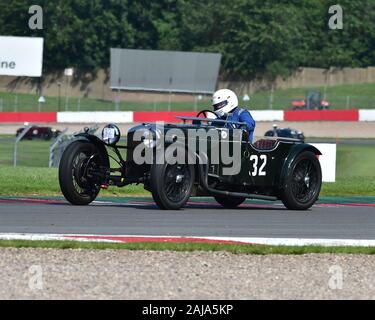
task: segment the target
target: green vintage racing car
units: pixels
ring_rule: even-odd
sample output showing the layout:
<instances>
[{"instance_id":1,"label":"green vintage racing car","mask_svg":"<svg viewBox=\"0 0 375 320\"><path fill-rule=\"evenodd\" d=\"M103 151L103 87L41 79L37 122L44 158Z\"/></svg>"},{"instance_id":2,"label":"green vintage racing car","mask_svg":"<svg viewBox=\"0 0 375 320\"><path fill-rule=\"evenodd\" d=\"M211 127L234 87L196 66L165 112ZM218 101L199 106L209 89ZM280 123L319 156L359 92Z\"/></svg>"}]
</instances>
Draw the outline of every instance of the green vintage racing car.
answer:
<instances>
[{"instance_id":1,"label":"green vintage racing car","mask_svg":"<svg viewBox=\"0 0 375 320\"><path fill-rule=\"evenodd\" d=\"M210 111L203 110L195 117L179 117L184 123L174 124L144 123L133 127L127 132L127 145L119 145L121 134L117 125L110 124L104 128L101 137L85 133L78 134L64 152L59 165L59 181L62 193L72 205L87 205L96 199L101 189L111 186L124 187L131 184L143 184L145 189L151 192L154 199L159 208L167 210L177 210L185 206L190 197L214 197L219 204L227 208L236 208L247 199L257 199L271 201L281 200L289 210L306 210L312 207L319 197L322 181L322 174L319 160L320 150L297 139L277 138L265 138L250 144L245 124L237 123L229 123L234 129L222 127L226 121L214 119ZM225 148L236 165L223 162L221 157ZM176 155L180 151L183 157L176 160ZM219 154L219 158L213 159L213 154ZM164 161L173 158L175 161ZM236 152L237 158L232 158Z\"/></svg>"}]
</instances>

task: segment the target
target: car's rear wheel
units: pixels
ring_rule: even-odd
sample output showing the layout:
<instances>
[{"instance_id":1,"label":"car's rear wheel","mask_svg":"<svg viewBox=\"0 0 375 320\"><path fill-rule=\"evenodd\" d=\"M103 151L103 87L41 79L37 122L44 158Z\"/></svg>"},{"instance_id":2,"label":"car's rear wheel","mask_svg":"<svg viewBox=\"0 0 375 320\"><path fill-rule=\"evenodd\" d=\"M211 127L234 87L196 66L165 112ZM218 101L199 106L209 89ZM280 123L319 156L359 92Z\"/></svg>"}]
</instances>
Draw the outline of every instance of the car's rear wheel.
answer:
<instances>
[{"instance_id":1,"label":"car's rear wheel","mask_svg":"<svg viewBox=\"0 0 375 320\"><path fill-rule=\"evenodd\" d=\"M310 152L302 152L293 162L288 173L288 176L281 195L281 200L288 209L293 210L306 210L312 207L317 200L321 189L322 178L321 167L319 161L314 153Z\"/></svg>"},{"instance_id":2,"label":"car's rear wheel","mask_svg":"<svg viewBox=\"0 0 375 320\"><path fill-rule=\"evenodd\" d=\"M71 143L64 152L60 162L59 171L59 182L61 190L65 198L73 205L87 205L94 201L99 193L101 188L100 170L104 165L104 161L97 147L91 143L82 141L76 141Z\"/></svg>"},{"instance_id":3,"label":"car's rear wheel","mask_svg":"<svg viewBox=\"0 0 375 320\"><path fill-rule=\"evenodd\" d=\"M215 199L219 204L225 208L232 209L236 208L242 204L246 199L247 198L237 197L229 197L219 196L215 196Z\"/></svg>"},{"instance_id":4,"label":"car's rear wheel","mask_svg":"<svg viewBox=\"0 0 375 320\"><path fill-rule=\"evenodd\" d=\"M166 210L178 210L185 206L190 197L194 181L194 176L195 174L193 165L185 164L170 164L167 163L163 164L154 164L151 168L150 185L153 198L159 208Z\"/></svg>"}]
</instances>

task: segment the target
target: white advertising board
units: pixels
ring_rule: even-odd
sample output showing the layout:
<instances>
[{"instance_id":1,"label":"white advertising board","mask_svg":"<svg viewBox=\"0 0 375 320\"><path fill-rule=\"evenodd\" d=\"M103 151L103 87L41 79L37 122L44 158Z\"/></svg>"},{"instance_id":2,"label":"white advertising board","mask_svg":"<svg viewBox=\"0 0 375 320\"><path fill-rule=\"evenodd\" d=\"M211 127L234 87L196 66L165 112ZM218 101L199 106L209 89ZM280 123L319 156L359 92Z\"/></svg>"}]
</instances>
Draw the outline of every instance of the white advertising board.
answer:
<instances>
[{"instance_id":1,"label":"white advertising board","mask_svg":"<svg viewBox=\"0 0 375 320\"><path fill-rule=\"evenodd\" d=\"M23 37L0 36L0 75L17 76L39 77L42 75L43 57L43 46L44 40L43 38Z\"/></svg>"},{"instance_id":2,"label":"white advertising board","mask_svg":"<svg viewBox=\"0 0 375 320\"><path fill-rule=\"evenodd\" d=\"M336 180L336 157L337 145L335 144L325 144L321 143L323 144L311 144L314 146L319 150L322 154L319 158L322 170L322 174L323 182L335 182Z\"/></svg>"}]
</instances>

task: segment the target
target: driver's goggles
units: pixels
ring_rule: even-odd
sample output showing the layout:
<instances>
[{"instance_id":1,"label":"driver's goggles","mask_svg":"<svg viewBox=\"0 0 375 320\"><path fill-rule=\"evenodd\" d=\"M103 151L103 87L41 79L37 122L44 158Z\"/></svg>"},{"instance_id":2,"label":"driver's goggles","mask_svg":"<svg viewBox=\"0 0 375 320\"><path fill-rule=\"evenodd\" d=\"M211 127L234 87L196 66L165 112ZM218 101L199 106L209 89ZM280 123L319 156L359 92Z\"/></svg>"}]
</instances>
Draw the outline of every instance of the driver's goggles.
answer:
<instances>
[{"instance_id":1,"label":"driver's goggles","mask_svg":"<svg viewBox=\"0 0 375 320\"><path fill-rule=\"evenodd\" d=\"M224 107L228 104L228 100L225 100L221 102L213 105L213 107L215 111L220 109Z\"/></svg>"}]
</instances>

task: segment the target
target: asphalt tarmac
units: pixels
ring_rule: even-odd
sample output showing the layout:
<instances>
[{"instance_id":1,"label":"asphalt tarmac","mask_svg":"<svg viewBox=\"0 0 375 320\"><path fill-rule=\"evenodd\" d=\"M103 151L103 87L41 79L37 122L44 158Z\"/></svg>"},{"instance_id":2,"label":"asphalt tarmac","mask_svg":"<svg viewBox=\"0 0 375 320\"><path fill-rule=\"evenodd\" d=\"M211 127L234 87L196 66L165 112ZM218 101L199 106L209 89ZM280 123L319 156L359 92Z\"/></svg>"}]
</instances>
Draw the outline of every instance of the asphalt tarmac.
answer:
<instances>
[{"instance_id":1,"label":"asphalt tarmac","mask_svg":"<svg viewBox=\"0 0 375 320\"><path fill-rule=\"evenodd\" d=\"M62 200L14 200L0 199L0 233L35 233L68 234L123 235L188 236L243 237L335 239L360 239L371 240L375 239L375 204L337 204L319 203L310 210L303 212L289 211L280 203L253 203L249 201L240 208L233 210L224 209L215 203L197 199L189 203L185 209L178 211L160 211L152 201L143 199L135 199L122 202L98 201L87 207L75 207Z\"/></svg>"}]
</instances>

